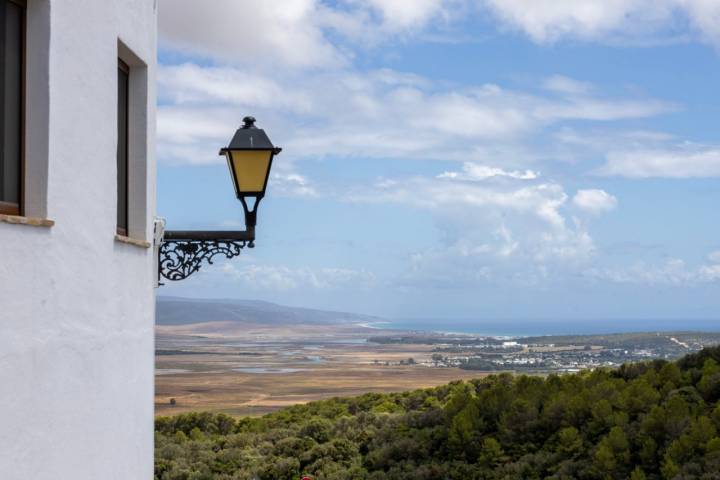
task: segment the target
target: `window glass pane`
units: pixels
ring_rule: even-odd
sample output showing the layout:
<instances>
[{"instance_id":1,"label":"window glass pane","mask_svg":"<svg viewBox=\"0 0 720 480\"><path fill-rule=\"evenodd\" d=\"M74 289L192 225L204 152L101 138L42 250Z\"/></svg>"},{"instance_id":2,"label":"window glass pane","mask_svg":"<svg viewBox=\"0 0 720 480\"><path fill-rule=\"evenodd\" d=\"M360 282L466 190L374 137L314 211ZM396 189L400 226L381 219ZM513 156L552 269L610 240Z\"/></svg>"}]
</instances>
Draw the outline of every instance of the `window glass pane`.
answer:
<instances>
[{"instance_id":1,"label":"window glass pane","mask_svg":"<svg viewBox=\"0 0 720 480\"><path fill-rule=\"evenodd\" d=\"M117 158L117 169L118 173L117 178L118 201L117 210L117 223L118 229L123 229L127 234L128 216L128 210L127 205L128 195L127 191L128 179L128 147L128 94L129 76L123 67L118 68L118 135Z\"/></svg>"},{"instance_id":2,"label":"window glass pane","mask_svg":"<svg viewBox=\"0 0 720 480\"><path fill-rule=\"evenodd\" d=\"M20 204L21 142L22 80L23 32L23 11L21 7L6 0L0 0L0 101L1 105L0 118L0 134L2 138L0 146L0 201Z\"/></svg>"}]
</instances>

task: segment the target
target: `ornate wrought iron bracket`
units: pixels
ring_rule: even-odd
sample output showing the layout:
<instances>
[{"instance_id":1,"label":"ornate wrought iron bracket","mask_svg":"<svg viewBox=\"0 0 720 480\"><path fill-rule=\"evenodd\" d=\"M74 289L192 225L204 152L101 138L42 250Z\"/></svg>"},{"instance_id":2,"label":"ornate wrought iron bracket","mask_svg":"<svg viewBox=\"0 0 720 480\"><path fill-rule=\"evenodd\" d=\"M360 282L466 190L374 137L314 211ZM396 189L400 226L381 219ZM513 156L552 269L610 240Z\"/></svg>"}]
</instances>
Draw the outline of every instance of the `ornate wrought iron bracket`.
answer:
<instances>
[{"instance_id":1,"label":"ornate wrought iron bracket","mask_svg":"<svg viewBox=\"0 0 720 480\"><path fill-rule=\"evenodd\" d=\"M185 279L199 270L204 262L212 264L215 256L222 255L228 259L239 256L244 248L254 248L254 227L246 231L166 231L159 252L159 277L172 281L177 281Z\"/></svg>"}]
</instances>

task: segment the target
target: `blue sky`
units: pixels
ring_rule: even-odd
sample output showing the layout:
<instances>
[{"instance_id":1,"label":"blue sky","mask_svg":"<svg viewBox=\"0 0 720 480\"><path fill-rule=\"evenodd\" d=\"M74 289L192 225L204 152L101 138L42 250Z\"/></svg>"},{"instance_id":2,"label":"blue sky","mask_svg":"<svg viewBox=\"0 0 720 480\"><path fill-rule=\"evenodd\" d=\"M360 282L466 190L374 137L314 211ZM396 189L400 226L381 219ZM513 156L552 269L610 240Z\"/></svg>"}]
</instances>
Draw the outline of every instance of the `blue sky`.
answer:
<instances>
[{"instance_id":1,"label":"blue sky","mask_svg":"<svg viewBox=\"0 0 720 480\"><path fill-rule=\"evenodd\" d=\"M239 259L205 268L189 280L164 286L160 294L202 297L255 298L293 305L354 311L392 317L503 319L717 318L720 304L720 140L717 128L720 111L720 2L711 0L289 0L281 2L162 0L160 11L160 58L158 94L159 211L172 229L241 228L241 209L217 149L227 143L244 115L253 114L275 143L282 146L259 217L257 247Z\"/></svg>"}]
</instances>

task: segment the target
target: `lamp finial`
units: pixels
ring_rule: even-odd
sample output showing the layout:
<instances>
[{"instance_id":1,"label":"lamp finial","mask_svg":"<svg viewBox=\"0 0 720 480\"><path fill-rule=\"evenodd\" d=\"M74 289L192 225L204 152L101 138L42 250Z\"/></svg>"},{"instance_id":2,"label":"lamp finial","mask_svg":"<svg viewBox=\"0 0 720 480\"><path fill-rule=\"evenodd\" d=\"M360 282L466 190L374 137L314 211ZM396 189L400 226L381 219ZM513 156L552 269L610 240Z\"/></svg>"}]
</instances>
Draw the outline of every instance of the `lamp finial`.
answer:
<instances>
[{"instance_id":1,"label":"lamp finial","mask_svg":"<svg viewBox=\"0 0 720 480\"><path fill-rule=\"evenodd\" d=\"M243 118L243 124L242 129L247 129L256 128L254 124L256 120L253 116L247 116Z\"/></svg>"}]
</instances>

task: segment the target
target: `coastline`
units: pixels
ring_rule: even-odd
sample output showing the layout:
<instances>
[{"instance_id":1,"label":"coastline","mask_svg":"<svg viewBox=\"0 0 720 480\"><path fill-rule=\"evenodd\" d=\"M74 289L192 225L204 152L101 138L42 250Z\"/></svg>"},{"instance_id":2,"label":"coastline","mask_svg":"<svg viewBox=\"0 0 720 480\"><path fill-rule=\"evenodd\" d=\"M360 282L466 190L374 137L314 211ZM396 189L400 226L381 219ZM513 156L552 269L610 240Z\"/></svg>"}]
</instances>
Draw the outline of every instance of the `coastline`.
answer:
<instances>
[{"instance_id":1,"label":"coastline","mask_svg":"<svg viewBox=\"0 0 720 480\"><path fill-rule=\"evenodd\" d=\"M698 320L594 320L582 321L560 320L545 321L541 320L502 322L498 321L446 320L427 320L401 320L381 322L372 322L378 330L400 331L416 334L425 334L448 335L503 339L507 340L532 337L603 335L654 332L662 333L669 332L720 332L720 321L704 319Z\"/></svg>"}]
</instances>

